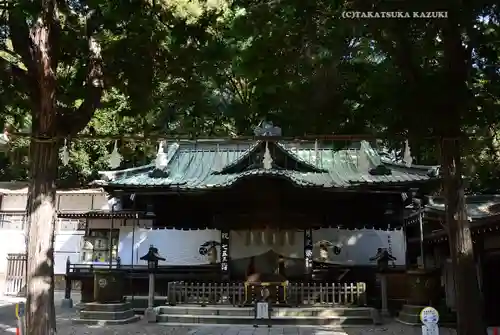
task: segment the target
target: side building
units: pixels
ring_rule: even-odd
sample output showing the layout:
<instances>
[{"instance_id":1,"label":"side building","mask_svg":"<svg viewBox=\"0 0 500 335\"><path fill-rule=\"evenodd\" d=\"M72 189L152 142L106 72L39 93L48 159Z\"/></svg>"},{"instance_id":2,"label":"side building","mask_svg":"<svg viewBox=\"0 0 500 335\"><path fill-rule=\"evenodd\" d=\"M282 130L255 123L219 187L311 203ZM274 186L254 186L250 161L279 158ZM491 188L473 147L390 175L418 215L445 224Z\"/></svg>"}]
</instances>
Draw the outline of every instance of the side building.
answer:
<instances>
[{"instance_id":1,"label":"side building","mask_svg":"<svg viewBox=\"0 0 500 335\"><path fill-rule=\"evenodd\" d=\"M24 182L0 182L0 280L3 284L3 291L7 294L17 294L23 285L23 280L26 245L26 221L25 212L28 195L28 184ZM56 281L60 281L66 273L66 263L68 258L72 262L77 263L81 261L82 241L85 234L86 221L78 218L59 218L56 223L55 251L54 249ZM95 189L58 190L56 199L58 212L85 213L92 210L105 210L109 208L108 197L102 188ZM98 229L104 228L108 231L109 222L92 222L92 227Z\"/></svg>"},{"instance_id":2,"label":"side building","mask_svg":"<svg viewBox=\"0 0 500 335\"><path fill-rule=\"evenodd\" d=\"M485 316L489 326L496 326L500 310L497 306L497 302L500 298L500 291L498 283L500 264L500 195L470 195L466 197L467 213L471 228L478 280L483 297ZM430 197L425 207L422 211L422 234L421 234L418 220L409 221L407 227L408 252L411 258L415 259L423 251L424 266L426 270L436 276L435 282L439 283L438 293L434 300L434 305L442 307L443 312L447 311L453 314L455 310L455 297L454 282L447 231L445 221L445 200L440 197Z\"/></svg>"}]
</instances>

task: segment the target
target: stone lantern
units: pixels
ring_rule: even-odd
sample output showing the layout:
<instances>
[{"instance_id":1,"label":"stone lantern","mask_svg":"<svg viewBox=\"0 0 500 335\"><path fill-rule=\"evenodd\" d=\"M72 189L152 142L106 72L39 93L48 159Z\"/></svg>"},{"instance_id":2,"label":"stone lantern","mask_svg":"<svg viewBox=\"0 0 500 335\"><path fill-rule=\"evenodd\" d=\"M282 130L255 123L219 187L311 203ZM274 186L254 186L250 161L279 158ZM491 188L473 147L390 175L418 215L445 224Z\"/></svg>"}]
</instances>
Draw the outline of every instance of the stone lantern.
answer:
<instances>
[{"instance_id":1,"label":"stone lantern","mask_svg":"<svg viewBox=\"0 0 500 335\"><path fill-rule=\"evenodd\" d=\"M375 256L370 258L370 261L377 261L377 267L379 274L380 286L381 292L381 311L383 316L389 316L388 307L388 303L387 280L386 273L389 267L389 262L397 259L391 255L387 249L383 248L378 248Z\"/></svg>"},{"instance_id":2,"label":"stone lantern","mask_svg":"<svg viewBox=\"0 0 500 335\"><path fill-rule=\"evenodd\" d=\"M370 258L370 261L375 261L377 262L377 266L378 272L382 273L387 271L389 267L389 263L390 261L394 261L397 259L391 255L387 249L383 248L378 248L377 253L374 257Z\"/></svg>"},{"instance_id":3,"label":"stone lantern","mask_svg":"<svg viewBox=\"0 0 500 335\"><path fill-rule=\"evenodd\" d=\"M139 258L146 261L148 266L149 276L149 283L148 306L144 313L145 317L148 322L157 322L157 317L156 313L154 309L154 303L155 281L155 275L157 271L158 267L158 262L167 260L161 256L160 256L157 248L152 245L151 244L147 254Z\"/></svg>"}]
</instances>

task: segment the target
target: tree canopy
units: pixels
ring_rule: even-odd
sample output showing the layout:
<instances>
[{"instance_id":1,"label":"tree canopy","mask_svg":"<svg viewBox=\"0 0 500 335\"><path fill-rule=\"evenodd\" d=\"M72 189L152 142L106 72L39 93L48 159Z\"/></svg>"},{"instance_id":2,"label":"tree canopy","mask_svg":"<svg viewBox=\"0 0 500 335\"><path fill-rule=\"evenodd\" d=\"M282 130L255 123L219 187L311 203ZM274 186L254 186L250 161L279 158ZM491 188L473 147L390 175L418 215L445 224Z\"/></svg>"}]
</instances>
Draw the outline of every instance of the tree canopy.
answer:
<instances>
[{"instance_id":1,"label":"tree canopy","mask_svg":"<svg viewBox=\"0 0 500 335\"><path fill-rule=\"evenodd\" d=\"M10 132L27 130L33 134L30 138L13 138L9 149L0 154L0 179L33 179L31 206L28 210L31 222L49 221L54 212L39 213L39 206L55 192L54 181L60 186L82 186L96 177L96 171L106 168L106 157L114 145L111 141L79 141L77 134L121 135L136 134L144 136L186 134L192 137L250 135L253 127L265 118L279 124L286 135L361 133L383 137L385 147L401 147L403 138L409 139L417 163L426 164L441 163L445 181L443 190L448 199L448 225L456 259L462 259L463 280L458 280L459 291L475 294L478 288L465 290L466 281L472 281L469 256L458 251L469 249L470 235L464 217L462 174L469 178L471 191L498 192L500 159L498 114L500 86L499 6L495 1L458 2L362 1L329 2L277 1L136 1L114 2L107 1L9 0L0 4L0 95L1 121ZM118 141L124 158L122 167L137 166L151 159L157 144L153 142ZM446 12L446 18L371 19L345 17L345 11L369 12L396 11L409 13L435 11ZM71 160L68 166L59 166L57 153L64 141L71 148ZM478 335L478 329L462 317L459 321L463 334Z\"/></svg>"},{"instance_id":2,"label":"tree canopy","mask_svg":"<svg viewBox=\"0 0 500 335\"><path fill-rule=\"evenodd\" d=\"M185 134L203 136L250 134L253 127L265 117L280 125L286 135L346 133L372 133L385 137L389 146L401 146L401 138L409 138L417 162L433 164L438 161L434 141L422 138L436 136L436 128L443 110L444 86L442 77L444 62L443 43L439 42L444 20L411 19L407 20L345 19L340 13L347 10L395 10L390 3L355 2L335 5L318 1L314 4L237 2L214 4L207 2L187 3L180 1L171 4L124 3L110 6L101 4L87 8L67 7L70 14L61 26L68 41L77 40L83 26L77 29L71 20L94 13L101 43L106 89L94 118L84 131L102 134ZM461 14L456 19L467 20L467 30L463 36L468 42L468 90L460 96L470 96L462 130L472 139L463 152L474 190L482 190L494 180L498 165L496 117L498 106L498 51L497 6L484 2L473 6L467 14ZM31 128L27 90L16 84L19 80L15 72L26 68L20 55L13 51L12 36L5 33L0 54L5 76L0 79L1 105L5 112L2 121L18 130ZM99 141L84 143L71 138L72 161L68 167L62 167L59 175L60 185L84 185L94 178L97 170L106 168L104 157L114 143ZM85 69L82 52L86 42L68 44L62 39L65 55L61 56L62 62L72 58L78 60L59 66L59 87L67 89L59 103L66 108L81 104L85 88L81 84ZM14 141L12 150L2 155L2 180L27 178L27 140ZM125 157L124 166L133 165L151 158L153 143L124 143L119 144ZM445 9L444 5L434 8L432 4L423 6L419 10ZM6 24L9 12L4 10L3 18ZM408 12L417 10L409 3ZM456 15L451 8L448 16Z\"/></svg>"}]
</instances>

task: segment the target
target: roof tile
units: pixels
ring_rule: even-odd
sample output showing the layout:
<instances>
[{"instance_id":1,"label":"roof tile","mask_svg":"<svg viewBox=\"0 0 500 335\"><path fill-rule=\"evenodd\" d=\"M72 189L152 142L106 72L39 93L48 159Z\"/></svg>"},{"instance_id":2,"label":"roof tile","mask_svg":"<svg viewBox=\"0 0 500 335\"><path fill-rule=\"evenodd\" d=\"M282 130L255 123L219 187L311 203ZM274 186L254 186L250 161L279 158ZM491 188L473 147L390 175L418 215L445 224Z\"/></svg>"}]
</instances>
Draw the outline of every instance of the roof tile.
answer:
<instances>
[{"instance_id":1,"label":"roof tile","mask_svg":"<svg viewBox=\"0 0 500 335\"><path fill-rule=\"evenodd\" d=\"M280 143L279 147L295 160L325 172L302 172L287 170L274 170L256 169L236 174L225 174L220 172L241 162L248 157L259 144L254 142L241 145L227 145L211 144L198 147L191 144L179 144L170 158L168 166L168 173L152 176L151 172L155 169L155 165L151 164L137 169L129 169L127 173L116 171L113 179L106 184L110 186L123 187L172 187L184 189L203 189L228 187L239 180L253 176L274 176L288 179L297 186L310 187L340 188L368 184L385 184L402 183L416 181L425 181L431 179L428 173L431 167L416 166L410 167L383 161L373 148L366 142L362 142L358 148L352 149L335 150L331 148L312 146L308 144L301 146L291 143ZM376 175L370 174L370 170L381 164L386 166L391 170L391 175ZM368 160L368 170L362 168L358 162L363 149L364 159Z\"/></svg>"}]
</instances>

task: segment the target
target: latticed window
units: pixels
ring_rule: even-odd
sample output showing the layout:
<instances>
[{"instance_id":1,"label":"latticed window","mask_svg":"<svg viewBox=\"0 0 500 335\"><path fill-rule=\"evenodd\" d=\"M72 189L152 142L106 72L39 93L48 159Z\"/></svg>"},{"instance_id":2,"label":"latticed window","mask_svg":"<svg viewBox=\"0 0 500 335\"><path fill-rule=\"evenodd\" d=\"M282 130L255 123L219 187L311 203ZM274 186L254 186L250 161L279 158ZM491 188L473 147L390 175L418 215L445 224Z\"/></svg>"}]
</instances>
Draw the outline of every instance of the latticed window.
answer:
<instances>
[{"instance_id":1,"label":"latticed window","mask_svg":"<svg viewBox=\"0 0 500 335\"><path fill-rule=\"evenodd\" d=\"M81 254L81 260L84 262L109 262L111 256L111 261L116 261L117 255L119 235L119 230L115 229L111 230L107 229L90 229L87 235L83 237L83 242Z\"/></svg>"}]
</instances>

